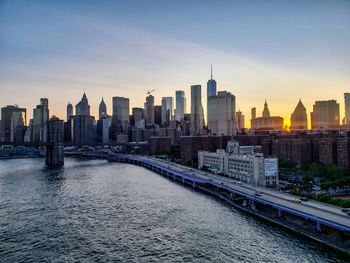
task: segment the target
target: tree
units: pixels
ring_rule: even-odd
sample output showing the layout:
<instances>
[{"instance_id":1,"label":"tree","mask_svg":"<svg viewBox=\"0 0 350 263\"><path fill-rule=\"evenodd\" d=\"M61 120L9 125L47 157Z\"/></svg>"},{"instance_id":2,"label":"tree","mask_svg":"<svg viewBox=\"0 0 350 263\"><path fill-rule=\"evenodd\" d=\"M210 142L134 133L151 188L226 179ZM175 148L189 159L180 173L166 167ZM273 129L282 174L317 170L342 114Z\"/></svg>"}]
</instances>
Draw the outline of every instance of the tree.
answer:
<instances>
[{"instance_id":1,"label":"tree","mask_svg":"<svg viewBox=\"0 0 350 263\"><path fill-rule=\"evenodd\" d=\"M312 163L310 166L310 171L313 176L317 177L321 177L325 176L326 169L325 171L325 169L321 164L317 163Z\"/></svg>"}]
</instances>

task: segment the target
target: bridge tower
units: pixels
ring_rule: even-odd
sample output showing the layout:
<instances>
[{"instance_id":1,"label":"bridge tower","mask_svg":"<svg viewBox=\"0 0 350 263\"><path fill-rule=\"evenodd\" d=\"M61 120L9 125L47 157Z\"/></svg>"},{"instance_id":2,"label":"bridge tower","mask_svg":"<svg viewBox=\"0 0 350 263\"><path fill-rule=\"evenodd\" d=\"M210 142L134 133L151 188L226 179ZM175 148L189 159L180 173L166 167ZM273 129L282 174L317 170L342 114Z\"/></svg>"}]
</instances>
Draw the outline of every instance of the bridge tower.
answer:
<instances>
[{"instance_id":1,"label":"bridge tower","mask_svg":"<svg viewBox=\"0 0 350 263\"><path fill-rule=\"evenodd\" d=\"M64 165L64 122L58 118L54 116L48 121L48 132L46 148L46 159L45 164L49 167L60 167Z\"/></svg>"}]
</instances>

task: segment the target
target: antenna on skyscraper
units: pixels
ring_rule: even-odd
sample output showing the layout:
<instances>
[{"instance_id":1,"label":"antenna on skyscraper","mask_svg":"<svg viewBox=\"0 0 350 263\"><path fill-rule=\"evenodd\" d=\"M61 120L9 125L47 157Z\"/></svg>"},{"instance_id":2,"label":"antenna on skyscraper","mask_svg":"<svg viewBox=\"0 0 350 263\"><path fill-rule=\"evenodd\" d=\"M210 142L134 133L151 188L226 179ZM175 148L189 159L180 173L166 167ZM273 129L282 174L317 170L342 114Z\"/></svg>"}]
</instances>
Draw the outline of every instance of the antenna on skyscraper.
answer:
<instances>
[{"instance_id":1,"label":"antenna on skyscraper","mask_svg":"<svg viewBox=\"0 0 350 263\"><path fill-rule=\"evenodd\" d=\"M212 62L211 65L211 81L213 79L212 66Z\"/></svg>"}]
</instances>

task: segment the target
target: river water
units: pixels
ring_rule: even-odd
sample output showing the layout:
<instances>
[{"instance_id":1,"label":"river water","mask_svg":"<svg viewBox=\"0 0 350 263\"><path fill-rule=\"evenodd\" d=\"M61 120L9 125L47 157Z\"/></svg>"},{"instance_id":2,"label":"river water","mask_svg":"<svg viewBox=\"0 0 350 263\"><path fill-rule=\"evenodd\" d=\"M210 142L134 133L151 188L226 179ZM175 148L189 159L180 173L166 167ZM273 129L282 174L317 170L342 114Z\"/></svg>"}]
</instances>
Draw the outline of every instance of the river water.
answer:
<instances>
[{"instance_id":1,"label":"river water","mask_svg":"<svg viewBox=\"0 0 350 263\"><path fill-rule=\"evenodd\" d=\"M216 199L173 182L141 167L98 160L85 161L66 158L64 168L59 170L50 170L45 168L43 159L0 160L0 262L270 262L282 263L287 262L344 262L339 255L312 242L290 234L285 231L244 214Z\"/></svg>"}]
</instances>

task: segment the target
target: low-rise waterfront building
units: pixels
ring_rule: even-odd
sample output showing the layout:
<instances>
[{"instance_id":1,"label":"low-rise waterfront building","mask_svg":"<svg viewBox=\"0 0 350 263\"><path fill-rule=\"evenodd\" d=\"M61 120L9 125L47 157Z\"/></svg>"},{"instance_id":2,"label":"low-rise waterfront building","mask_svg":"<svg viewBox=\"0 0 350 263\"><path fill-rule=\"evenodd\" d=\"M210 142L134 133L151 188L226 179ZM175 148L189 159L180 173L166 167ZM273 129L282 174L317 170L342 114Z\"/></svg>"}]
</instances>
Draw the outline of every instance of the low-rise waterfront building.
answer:
<instances>
[{"instance_id":1,"label":"low-rise waterfront building","mask_svg":"<svg viewBox=\"0 0 350 263\"><path fill-rule=\"evenodd\" d=\"M227 150L217 149L216 152L202 151L198 151L198 168L201 169L204 167L216 173L223 174L232 178L238 179L249 184L265 186L276 186L278 183L278 158L265 158L262 153L256 153L252 147L250 152L245 147L242 155L238 143L239 142L232 141L228 143Z\"/></svg>"}]
</instances>

